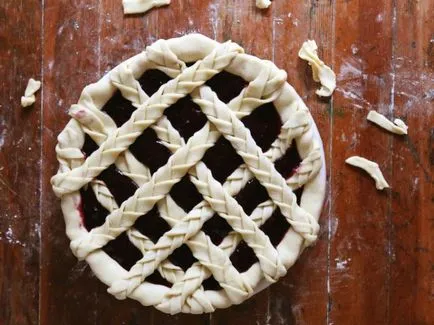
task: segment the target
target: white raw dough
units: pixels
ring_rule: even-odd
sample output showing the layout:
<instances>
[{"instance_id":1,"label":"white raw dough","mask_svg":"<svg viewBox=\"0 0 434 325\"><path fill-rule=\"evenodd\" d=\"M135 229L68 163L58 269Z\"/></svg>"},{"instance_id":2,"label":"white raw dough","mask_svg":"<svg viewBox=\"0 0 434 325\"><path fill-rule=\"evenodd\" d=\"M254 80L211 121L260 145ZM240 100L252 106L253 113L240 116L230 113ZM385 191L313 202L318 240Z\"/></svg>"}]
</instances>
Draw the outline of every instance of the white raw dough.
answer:
<instances>
[{"instance_id":1,"label":"white raw dough","mask_svg":"<svg viewBox=\"0 0 434 325\"><path fill-rule=\"evenodd\" d=\"M316 95L323 97L327 97L331 96L336 87L336 76L332 69L326 65L323 61L319 59L317 52L318 47L314 40L309 40L304 42L298 54L301 59L308 61L308 64L312 67L313 79L317 82L321 83L322 87L316 91Z\"/></svg>"},{"instance_id":2,"label":"white raw dough","mask_svg":"<svg viewBox=\"0 0 434 325\"><path fill-rule=\"evenodd\" d=\"M162 6L170 4L170 0L123 0L124 14L133 14L144 13L153 8ZM271 0L256 0L256 7L262 9L268 8L271 4Z\"/></svg>"},{"instance_id":3,"label":"white raw dough","mask_svg":"<svg viewBox=\"0 0 434 325\"><path fill-rule=\"evenodd\" d=\"M28 97L24 96L21 97L21 106L23 107L27 107L33 105L35 103L36 99L35 95L32 95Z\"/></svg>"},{"instance_id":4,"label":"white raw dough","mask_svg":"<svg viewBox=\"0 0 434 325\"><path fill-rule=\"evenodd\" d=\"M386 180L385 179L380 169L378 164L362 157L357 156L353 156L347 159L346 158L346 163L359 168L363 169L374 179L376 184L376 188L379 190L383 190L384 188L388 188L390 187Z\"/></svg>"},{"instance_id":5,"label":"white raw dough","mask_svg":"<svg viewBox=\"0 0 434 325\"><path fill-rule=\"evenodd\" d=\"M34 94L41 88L41 82L37 81L32 78L30 78L27 85L24 96L21 97L21 103L22 107L26 107L30 106L34 104L36 99Z\"/></svg>"},{"instance_id":6,"label":"white raw dough","mask_svg":"<svg viewBox=\"0 0 434 325\"><path fill-rule=\"evenodd\" d=\"M399 119L395 119L393 123L389 120L383 115L375 111L371 110L368 114L367 119L372 122L385 129L393 133L401 135L406 135L408 131L408 127L403 121Z\"/></svg>"}]
</instances>

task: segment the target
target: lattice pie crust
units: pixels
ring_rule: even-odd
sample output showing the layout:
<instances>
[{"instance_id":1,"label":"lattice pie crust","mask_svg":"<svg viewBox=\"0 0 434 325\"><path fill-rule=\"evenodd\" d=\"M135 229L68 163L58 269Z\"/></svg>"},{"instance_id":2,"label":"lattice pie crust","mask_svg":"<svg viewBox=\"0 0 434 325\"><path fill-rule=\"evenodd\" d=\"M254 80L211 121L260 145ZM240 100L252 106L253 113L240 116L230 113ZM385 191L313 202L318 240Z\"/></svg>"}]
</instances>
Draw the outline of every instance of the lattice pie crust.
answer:
<instances>
[{"instance_id":1,"label":"lattice pie crust","mask_svg":"<svg viewBox=\"0 0 434 325\"><path fill-rule=\"evenodd\" d=\"M321 139L308 109L292 87L286 81L287 74L270 62L245 54L240 46L230 41L221 44L201 35L193 34L178 38L157 41L141 53L120 64L96 83L85 87L77 104L70 108L71 119L59 136L56 151L60 166L58 172L52 179L53 191L60 198L73 253L80 259L85 259L99 279L110 287L108 291L118 299L133 298L147 306L152 305L166 313L202 313L240 303L279 279L296 260L303 249L317 239L319 227L317 222L322 206L325 193L325 169ZM241 120L264 103L273 103L282 121L281 132L268 151L263 152ZM204 126L186 141L163 114L164 110L188 94L209 120ZM222 135L228 140L244 163L229 176L223 184L217 181L201 159ZM167 163L152 174L128 149L147 128L153 128L160 141L173 153ZM95 178L112 164L139 186L138 190L119 207L105 183ZM140 248L143 256L130 270L126 270L100 248L125 232L135 246ZM237 97L225 105L205 82L223 70L243 78L248 84ZM90 185L99 203L110 212L102 225L89 231L83 226L80 189ZM173 228L154 242L134 228L135 220L156 206L159 214ZM190 211L185 211L168 195L172 187L187 174L204 199ZM258 205L249 216L233 197L254 177L266 190L271 199ZM101 109L117 90L137 108L128 120L120 127ZM290 226L280 243L274 247L260 227L276 210L280 209ZM201 229L203 225L215 212L234 229L216 246ZM272 163L283 156L293 142L303 161L289 179L284 179ZM259 261L244 272L240 272L233 266L229 257L242 239L253 251ZM137 80L149 69L158 69L172 78L149 98ZM173 251L183 244L187 244L197 261L186 272L168 260ZM87 157L82 150L86 134L100 147ZM171 287L148 282L146 278L156 270L170 283ZM221 286L221 290L205 290L201 283L212 275ZM301 187L303 192L299 206L293 191Z\"/></svg>"}]
</instances>

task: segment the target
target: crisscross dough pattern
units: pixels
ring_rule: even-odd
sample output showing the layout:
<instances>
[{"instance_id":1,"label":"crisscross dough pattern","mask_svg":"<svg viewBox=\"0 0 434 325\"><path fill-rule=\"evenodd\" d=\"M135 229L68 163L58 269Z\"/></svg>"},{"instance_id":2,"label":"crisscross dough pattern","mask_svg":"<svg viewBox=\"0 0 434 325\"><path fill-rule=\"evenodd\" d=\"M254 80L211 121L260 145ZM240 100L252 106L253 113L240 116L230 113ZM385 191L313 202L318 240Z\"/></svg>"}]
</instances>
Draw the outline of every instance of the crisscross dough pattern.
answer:
<instances>
[{"instance_id":1,"label":"crisscross dough pattern","mask_svg":"<svg viewBox=\"0 0 434 325\"><path fill-rule=\"evenodd\" d=\"M276 68L274 64L245 54L239 46L229 41L221 44L196 33L179 38L157 41L143 52L119 65L98 82L85 88L78 103L70 108L71 120L59 136L56 151L60 165L59 171L52 179L53 190L60 198L73 253L80 259L86 259L99 279L109 286L108 291L119 299L132 298L168 313L202 313L240 303L280 278L295 261L304 247L313 243L317 238L319 229L318 222L325 191L325 179L322 143L309 111L291 86L287 85L285 72ZM241 120L260 106L272 102L276 108L283 123L281 132L268 151L263 152ZM209 121L186 142L163 113L165 109L189 94ZM244 162L222 183L217 181L202 160L205 153L221 137L226 137ZM153 174L128 149L146 128L152 128L161 142L173 153L167 162ZM102 225L89 231L84 228L80 213L80 188L90 185L99 203L110 212ZM112 164L139 186L136 192L119 206L105 183L95 178ZM241 77L249 83L239 95L226 104L220 100L216 93L204 83L224 69ZM144 256L129 270L125 270L101 249L124 232L130 240ZM190 211L185 211L170 197L170 189L187 175L204 199ZM134 228L135 221L155 207L171 229L154 242ZM259 204L249 216L234 198L253 177L257 179L266 190L270 199ZM131 117L120 127L101 109L117 90L136 107ZM278 245L274 248L269 238L259 227L279 208L291 227ZM302 162L294 174L285 180L272 163L282 157L295 140ZM218 245L213 243L201 227L216 213L226 220L233 230ZM255 253L259 261L242 274L232 265L230 257L242 239ZM144 92L137 80L146 70L157 69L173 78L150 96ZM184 243L189 247L197 261L186 271L170 262L167 258ZM86 158L81 150L87 133L100 147ZM169 287L149 283L146 278L157 270L173 286ZM204 290L202 282L211 276L215 277L223 289L218 291ZM304 188L300 206L293 190ZM196 62L188 67L187 62Z\"/></svg>"}]
</instances>

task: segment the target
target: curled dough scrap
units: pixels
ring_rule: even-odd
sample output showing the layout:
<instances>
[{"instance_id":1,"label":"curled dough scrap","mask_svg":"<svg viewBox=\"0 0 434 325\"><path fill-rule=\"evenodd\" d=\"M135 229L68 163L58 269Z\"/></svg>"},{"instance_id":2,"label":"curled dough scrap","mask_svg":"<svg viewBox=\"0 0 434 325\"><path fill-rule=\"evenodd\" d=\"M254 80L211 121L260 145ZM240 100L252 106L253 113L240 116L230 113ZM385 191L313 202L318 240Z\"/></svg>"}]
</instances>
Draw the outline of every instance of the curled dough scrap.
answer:
<instances>
[{"instance_id":1,"label":"curled dough scrap","mask_svg":"<svg viewBox=\"0 0 434 325\"><path fill-rule=\"evenodd\" d=\"M346 158L346 163L356 167L358 167L365 170L374 179L376 184L376 188L379 190L383 190L384 188L388 188L390 187L386 180L385 179L380 169L378 164L362 157L356 156L354 156L347 159Z\"/></svg>"},{"instance_id":2,"label":"curled dough scrap","mask_svg":"<svg viewBox=\"0 0 434 325\"><path fill-rule=\"evenodd\" d=\"M309 40L304 42L298 54L301 59L308 61L308 64L312 67L313 77L314 80L321 83L322 87L316 91L316 95L323 97L327 97L331 96L336 87L336 76L332 69L326 65L323 61L319 59L317 52L318 47L314 40Z\"/></svg>"},{"instance_id":3,"label":"curled dough scrap","mask_svg":"<svg viewBox=\"0 0 434 325\"><path fill-rule=\"evenodd\" d=\"M56 152L59 163L59 171L52 179L54 192L61 197L67 233L71 241L70 247L79 259L85 259L99 279L109 287L108 291L119 299L132 298L147 306L154 306L159 310L170 314L183 313L201 314L241 303L280 278L295 263L305 246L316 239L319 226L317 221L323 205L326 181L324 158L321 139L309 110L295 91L287 82L287 74L269 61L261 60L244 53L242 48L231 42L219 43L197 33L178 38L157 41L142 52L120 64L96 83L86 86L77 103L68 111L72 118L58 137ZM281 120L280 132L264 153L241 120L266 103L272 103ZM164 113L166 109L185 96L200 108L206 119L205 124L188 138L184 138ZM216 180L203 161L204 155L223 137L244 162L224 180ZM152 130L160 143L172 153L166 163L153 171L136 159L129 148L146 129ZM138 189L119 205L106 183L96 176L114 164L124 176L137 183ZM223 70L245 79L246 84L236 97L226 103L205 83ZM109 212L103 223L89 231L84 226L80 188L88 186L101 206ZM131 267L125 268L104 251L103 247L126 233L132 245L140 251L140 259ZM135 228L136 220L153 209L170 227L155 242ZM171 189L186 176L202 198L196 205L185 210L171 197ZM136 108L128 120L119 126L103 109L107 102L118 92ZM235 198L252 181L258 181L270 197L247 213ZM291 225L278 243L274 244L260 227L275 214L279 210ZM247 271L237 271L230 258L243 241L251 248L257 260ZM156 69L171 77L155 92L147 94L139 82L145 72ZM218 245L204 231L204 225L216 215L226 220L230 230ZM291 147L299 153L301 164L286 178L277 171L275 164ZM170 257L181 245L186 245L196 260L187 270L171 263ZM88 135L98 147L87 156L82 150ZM220 284L221 290L207 289L202 284L211 277ZM148 277L157 271L168 283L155 285ZM302 187L303 191L298 204L294 191Z\"/></svg>"},{"instance_id":4,"label":"curled dough scrap","mask_svg":"<svg viewBox=\"0 0 434 325\"><path fill-rule=\"evenodd\" d=\"M142 13L146 12L154 7L158 7L170 4L170 0L123 0L124 15L125 14L133 14Z\"/></svg>"},{"instance_id":5,"label":"curled dough scrap","mask_svg":"<svg viewBox=\"0 0 434 325\"><path fill-rule=\"evenodd\" d=\"M271 5L271 1L269 0L256 0L256 7L261 9L265 9L269 7Z\"/></svg>"},{"instance_id":6,"label":"curled dough scrap","mask_svg":"<svg viewBox=\"0 0 434 325\"><path fill-rule=\"evenodd\" d=\"M24 96L21 97L21 103L22 107L26 107L30 106L34 104L36 99L34 94L41 88L41 82L37 81L32 78L30 78L27 85Z\"/></svg>"},{"instance_id":7,"label":"curled dough scrap","mask_svg":"<svg viewBox=\"0 0 434 325\"><path fill-rule=\"evenodd\" d=\"M371 110L368 114L367 119L372 122L385 129L393 133L401 135L406 135L407 133L408 127L403 121L399 119L395 119L393 123L380 113Z\"/></svg>"}]
</instances>

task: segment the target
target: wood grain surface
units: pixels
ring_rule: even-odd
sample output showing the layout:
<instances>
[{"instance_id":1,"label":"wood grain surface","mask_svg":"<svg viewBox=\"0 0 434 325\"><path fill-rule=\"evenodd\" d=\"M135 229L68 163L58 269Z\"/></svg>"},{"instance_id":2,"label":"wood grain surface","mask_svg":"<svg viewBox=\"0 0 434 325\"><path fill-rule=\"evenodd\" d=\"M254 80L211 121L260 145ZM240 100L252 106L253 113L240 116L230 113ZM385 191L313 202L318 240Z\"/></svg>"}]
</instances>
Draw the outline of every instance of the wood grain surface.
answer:
<instances>
[{"instance_id":1,"label":"wood grain surface","mask_svg":"<svg viewBox=\"0 0 434 325\"><path fill-rule=\"evenodd\" d=\"M121 0L1 0L0 8L0 325L109 324L277 324L326 324L393 324L434 325L434 206L433 177L434 155L434 2L430 0L329 0L291 1L275 0L269 9L262 11L255 8L253 0L176 0L169 6L152 10L144 15L123 16ZM310 107L323 139L327 162L328 192L320 222L321 232L317 245L306 250L286 277L241 305L207 315L185 315L169 316L133 301L116 301L95 277L85 263L77 261L70 251L59 203L52 192L49 180L58 167L54 150L57 135L69 119L66 112L77 100L83 87L97 80L117 64L140 51L159 38L170 38L197 31L219 41L231 39L243 46L248 53L273 61L288 72L288 79ZM321 56L337 73L338 87L331 100L321 100L314 94L318 85L313 82L310 68L296 56L299 48L307 38L316 39ZM378 162L392 188L383 192L376 190L372 179L361 171L343 164L349 155L360 155ZM391 117L401 117L409 126L409 136L393 135L367 122L365 118L371 108ZM36 105L29 109L20 108L20 99L30 76L43 81L42 91L38 93Z\"/></svg>"}]
</instances>

